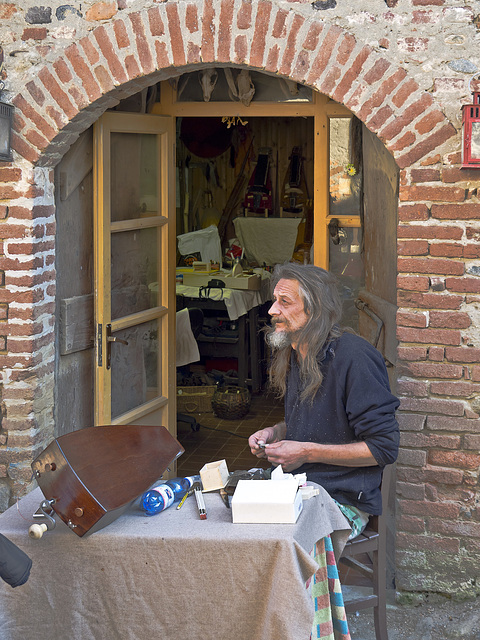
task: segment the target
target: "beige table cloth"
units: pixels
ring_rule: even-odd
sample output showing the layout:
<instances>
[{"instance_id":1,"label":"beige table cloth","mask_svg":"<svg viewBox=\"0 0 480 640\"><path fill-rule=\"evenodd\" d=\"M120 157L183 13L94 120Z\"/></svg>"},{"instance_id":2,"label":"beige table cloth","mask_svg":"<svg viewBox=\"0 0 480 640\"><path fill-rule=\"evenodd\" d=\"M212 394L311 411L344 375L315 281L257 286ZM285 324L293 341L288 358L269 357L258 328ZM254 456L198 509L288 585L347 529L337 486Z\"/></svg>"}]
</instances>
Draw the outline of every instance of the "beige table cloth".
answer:
<instances>
[{"instance_id":1,"label":"beige table cloth","mask_svg":"<svg viewBox=\"0 0 480 640\"><path fill-rule=\"evenodd\" d=\"M320 495L304 502L304 508L296 524L232 524L231 511L226 508L217 492L205 494L207 521L199 519L195 499L191 496L180 510L173 507L153 517L146 517L135 502L123 516L96 533L80 539L59 520L55 529L38 540L28 538L28 527L34 521L31 517L44 497L39 488L35 490L0 516L0 531L34 560L30 578L24 586L14 589L5 583L0 584L0 639L5 640L23 640L34 637L58 640L309 640L313 616L313 605L304 583L319 567L309 554L315 542L329 533L341 549L349 533L347 521L325 491L320 488Z\"/></svg>"}]
</instances>

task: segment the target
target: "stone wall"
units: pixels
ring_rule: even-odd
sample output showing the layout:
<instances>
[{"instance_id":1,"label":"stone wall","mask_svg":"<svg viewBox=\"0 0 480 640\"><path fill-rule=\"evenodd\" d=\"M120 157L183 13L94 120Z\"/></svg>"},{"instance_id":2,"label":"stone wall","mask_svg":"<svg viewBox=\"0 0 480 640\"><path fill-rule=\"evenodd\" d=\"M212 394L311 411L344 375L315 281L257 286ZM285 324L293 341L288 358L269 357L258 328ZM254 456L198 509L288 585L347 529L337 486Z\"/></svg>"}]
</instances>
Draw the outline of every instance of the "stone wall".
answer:
<instances>
[{"instance_id":1,"label":"stone wall","mask_svg":"<svg viewBox=\"0 0 480 640\"><path fill-rule=\"evenodd\" d=\"M0 304L0 363L2 367L2 422L0 435L0 498L3 507L30 486L29 461L52 438L54 347L54 241L55 227L52 168L82 131L119 100L158 81L204 65L240 65L287 76L311 86L351 109L382 141L400 166L400 199L398 213L398 392L401 397L402 449L398 465L397 582L400 589L471 593L479 592L480 520L479 488L480 444L478 392L480 388L480 204L477 191L479 174L474 170L461 170L461 105L471 101L470 81L480 69L479 1L441 0L317 0L313 3L227 0L192 0L188 2L88 2L66 5L51 1L41 5L24 1L0 4L0 20L6 72L4 99L15 104L14 162L0 165L0 200L2 240Z\"/></svg>"}]
</instances>

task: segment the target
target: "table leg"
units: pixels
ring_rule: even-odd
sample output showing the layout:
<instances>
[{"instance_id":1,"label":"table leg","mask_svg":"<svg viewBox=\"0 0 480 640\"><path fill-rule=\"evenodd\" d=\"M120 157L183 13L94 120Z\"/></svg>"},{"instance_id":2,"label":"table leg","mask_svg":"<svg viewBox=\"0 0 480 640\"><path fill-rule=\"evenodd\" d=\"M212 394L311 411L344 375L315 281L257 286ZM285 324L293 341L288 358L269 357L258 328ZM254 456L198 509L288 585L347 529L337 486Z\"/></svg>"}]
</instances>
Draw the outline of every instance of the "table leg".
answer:
<instances>
[{"instance_id":1,"label":"table leg","mask_svg":"<svg viewBox=\"0 0 480 640\"><path fill-rule=\"evenodd\" d=\"M246 339L247 327L246 316L243 315L238 318L239 326L238 355L238 382L239 386L244 387L246 386L246 381L248 373L248 351Z\"/></svg>"},{"instance_id":2,"label":"table leg","mask_svg":"<svg viewBox=\"0 0 480 640\"><path fill-rule=\"evenodd\" d=\"M252 392L257 393L260 389L260 371L258 335L258 307L255 307L248 311L249 331L250 360L252 387Z\"/></svg>"}]
</instances>

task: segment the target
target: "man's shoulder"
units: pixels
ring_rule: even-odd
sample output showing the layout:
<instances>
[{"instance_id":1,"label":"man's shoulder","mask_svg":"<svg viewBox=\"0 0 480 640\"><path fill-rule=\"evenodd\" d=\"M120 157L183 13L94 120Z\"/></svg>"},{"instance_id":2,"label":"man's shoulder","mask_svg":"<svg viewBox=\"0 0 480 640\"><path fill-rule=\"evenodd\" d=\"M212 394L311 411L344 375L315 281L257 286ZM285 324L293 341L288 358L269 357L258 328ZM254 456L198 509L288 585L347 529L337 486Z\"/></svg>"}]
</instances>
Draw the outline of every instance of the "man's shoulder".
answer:
<instances>
[{"instance_id":1,"label":"man's shoulder","mask_svg":"<svg viewBox=\"0 0 480 640\"><path fill-rule=\"evenodd\" d=\"M341 356L350 359L357 357L360 354L370 354L370 357L375 358L382 358L382 357L379 351L365 339L357 334L345 331L331 343L330 348L336 356Z\"/></svg>"},{"instance_id":2,"label":"man's shoulder","mask_svg":"<svg viewBox=\"0 0 480 640\"><path fill-rule=\"evenodd\" d=\"M357 376L365 382L374 380L381 381L383 386L389 389L388 376L383 355L370 343L362 337L352 333L345 332L331 344L331 365L340 377L351 373Z\"/></svg>"}]
</instances>

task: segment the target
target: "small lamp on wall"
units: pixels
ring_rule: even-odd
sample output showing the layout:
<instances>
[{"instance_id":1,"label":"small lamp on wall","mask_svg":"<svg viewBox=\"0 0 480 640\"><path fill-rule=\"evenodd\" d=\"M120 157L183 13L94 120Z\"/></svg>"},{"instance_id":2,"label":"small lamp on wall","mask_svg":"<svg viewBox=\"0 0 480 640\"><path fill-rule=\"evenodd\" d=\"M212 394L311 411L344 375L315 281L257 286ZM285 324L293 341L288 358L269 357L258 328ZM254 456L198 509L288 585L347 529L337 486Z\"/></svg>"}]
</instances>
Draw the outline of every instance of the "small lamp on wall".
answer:
<instances>
[{"instance_id":1,"label":"small lamp on wall","mask_svg":"<svg viewBox=\"0 0 480 640\"><path fill-rule=\"evenodd\" d=\"M0 101L0 161L12 161L11 150L11 137L13 114L13 106ZM6 73L4 69L4 54L2 46L0 44L0 92L3 91L5 85L3 81L6 76Z\"/></svg>"},{"instance_id":2,"label":"small lamp on wall","mask_svg":"<svg viewBox=\"0 0 480 640\"><path fill-rule=\"evenodd\" d=\"M2 102L0 102L0 161L11 161L12 159L10 143L11 143L11 136L13 112L13 106Z\"/></svg>"},{"instance_id":3,"label":"small lamp on wall","mask_svg":"<svg viewBox=\"0 0 480 640\"><path fill-rule=\"evenodd\" d=\"M462 168L476 168L480 169L480 91L473 91L473 104L462 105ZM471 83L478 74L476 74L470 79L469 88L471 91Z\"/></svg>"}]
</instances>

